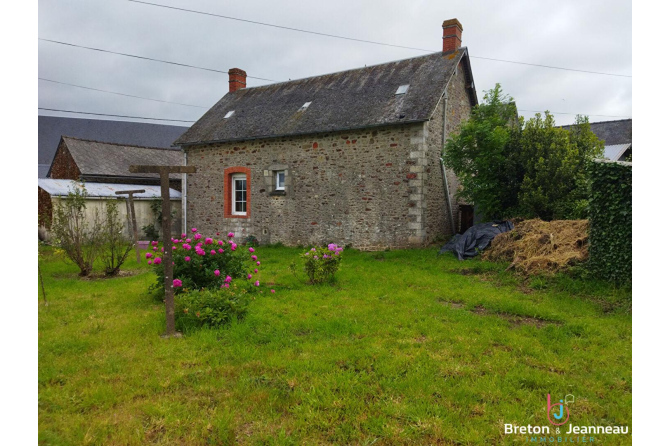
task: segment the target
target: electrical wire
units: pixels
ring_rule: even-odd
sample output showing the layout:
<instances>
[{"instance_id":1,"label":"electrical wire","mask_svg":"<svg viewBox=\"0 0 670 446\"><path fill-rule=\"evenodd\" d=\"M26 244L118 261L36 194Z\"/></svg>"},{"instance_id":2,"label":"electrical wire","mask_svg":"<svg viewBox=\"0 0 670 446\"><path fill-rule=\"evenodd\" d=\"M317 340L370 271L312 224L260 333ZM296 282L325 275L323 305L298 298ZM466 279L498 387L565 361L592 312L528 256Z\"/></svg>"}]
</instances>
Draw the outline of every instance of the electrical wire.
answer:
<instances>
[{"instance_id":1,"label":"electrical wire","mask_svg":"<svg viewBox=\"0 0 670 446\"><path fill-rule=\"evenodd\" d=\"M166 119L161 118L157 118L134 116L122 115L99 113L89 112L75 111L71 110L57 109L38 107L39 110L70 113L91 115L102 116L117 117L137 119L150 120L164 121L181 122L192 123L196 121L190 120Z\"/></svg>"}]
</instances>

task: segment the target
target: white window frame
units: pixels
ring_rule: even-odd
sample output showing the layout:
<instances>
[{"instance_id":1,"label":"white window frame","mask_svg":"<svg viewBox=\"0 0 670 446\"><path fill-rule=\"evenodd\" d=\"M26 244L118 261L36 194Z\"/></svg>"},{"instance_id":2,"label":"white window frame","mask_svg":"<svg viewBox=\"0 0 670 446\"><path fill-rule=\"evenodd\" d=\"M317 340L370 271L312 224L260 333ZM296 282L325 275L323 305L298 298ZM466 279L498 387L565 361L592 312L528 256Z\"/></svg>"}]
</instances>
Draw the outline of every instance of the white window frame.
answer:
<instances>
[{"instance_id":1,"label":"white window frame","mask_svg":"<svg viewBox=\"0 0 670 446\"><path fill-rule=\"evenodd\" d=\"M233 174L231 177L231 215L239 215L243 216L247 215L248 209L248 196L247 198L248 188L246 187L248 180L246 174L242 173L243 174ZM245 206L247 209L243 212L236 210L237 200L236 202L237 182L239 180L245 180L245 190L244 188L245 196Z\"/></svg>"},{"instance_id":2,"label":"white window frame","mask_svg":"<svg viewBox=\"0 0 670 446\"><path fill-rule=\"evenodd\" d=\"M275 171L275 190L278 191L285 191L286 171L287 170L277 170L279 171ZM279 179L280 172L284 174L284 186L280 186Z\"/></svg>"}]
</instances>

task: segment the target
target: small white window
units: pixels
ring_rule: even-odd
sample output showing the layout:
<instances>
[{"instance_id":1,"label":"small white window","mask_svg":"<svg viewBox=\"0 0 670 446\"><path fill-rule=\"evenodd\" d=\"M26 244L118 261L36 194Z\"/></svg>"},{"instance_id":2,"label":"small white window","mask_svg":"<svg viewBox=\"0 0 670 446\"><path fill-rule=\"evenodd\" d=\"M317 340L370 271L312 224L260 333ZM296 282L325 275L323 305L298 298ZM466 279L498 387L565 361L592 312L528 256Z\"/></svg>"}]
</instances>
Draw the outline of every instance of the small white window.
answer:
<instances>
[{"instance_id":1,"label":"small white window","mask_svg":"<svg viewBox=\"0 0 670 446\"><path fill-rule=\"evenodd\" d=\"M245 174L236 174L232 176L232 194L231 198L233 206L232 207L232 215L246 215L247 211L247 179Z\"/></svg>"},{"instance_id":2,"label":"small white window","mask_svg":"<svg viewBox=\"0 0 670 446\"><path fill-rule=\"evenodd\" d=\"M405 85L403 85L399 86L395 94L397 95L401 94L405 94L408 90L409 86L409 84Z\"/></svg>"},{"instance_id":3,"label":"small white window","mask_svg":"<svg viewBox=\"0 0 670 446\"><path fill-rule=\"evenodd\" d=\"M224 117L224 119L227 119L234 115L234 110L230 110L232 111L228 111Z\"/></svg>"},{"instance_id":4,"label":"small white window","mask_svg":"<svg viewBox=\"0 0 670 446\"><path fill-rule=\"evenodd\" d=\"M275 183L276 185L275 190L280 191L284 191L285 189L285 181L286 171L276 171L275 174Z\"/></svg>"},{"instance_id":5,"label":"small white window","mask_svg":"<svg viewBox=\"0 0 670 446\"><path fill-rule=\"evenodd\" d=\"M311 102L307 102L297 111L303 111L307 109L311 104L313 102L309 101Z\"/></svg>"}]
</instances>

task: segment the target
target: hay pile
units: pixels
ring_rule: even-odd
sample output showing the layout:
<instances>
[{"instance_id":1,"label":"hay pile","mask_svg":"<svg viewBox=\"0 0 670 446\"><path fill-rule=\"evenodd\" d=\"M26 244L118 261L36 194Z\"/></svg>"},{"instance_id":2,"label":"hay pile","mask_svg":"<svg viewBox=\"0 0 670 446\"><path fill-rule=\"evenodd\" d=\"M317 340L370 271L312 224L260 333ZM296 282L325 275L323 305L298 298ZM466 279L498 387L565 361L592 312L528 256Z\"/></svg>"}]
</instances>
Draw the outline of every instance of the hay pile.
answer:
<instances>
[{"instance_id":1,"label":"hay pile","mask_svg":"<svg viewBox=\"0 0 670 446\"><path fill-rule=\"evenodd\" d=\"M587 232L588 220L559 220L548 222L537 219L518 222L513 230L496 236L491 243L490 248L483 253L482 258L487 260L511 262L508 268L525 275L542 273L551 274L564 270L588 259Z\"/></svg>"}]
</instances>

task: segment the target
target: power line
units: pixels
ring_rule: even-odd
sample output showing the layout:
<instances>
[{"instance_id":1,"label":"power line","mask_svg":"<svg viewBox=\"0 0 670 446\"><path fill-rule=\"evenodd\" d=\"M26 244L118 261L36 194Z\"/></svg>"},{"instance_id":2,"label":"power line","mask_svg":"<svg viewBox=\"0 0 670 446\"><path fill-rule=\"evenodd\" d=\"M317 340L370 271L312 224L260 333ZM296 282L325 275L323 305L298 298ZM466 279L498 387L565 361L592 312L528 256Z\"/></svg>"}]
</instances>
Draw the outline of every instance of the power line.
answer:
<instances>
[{"instance_id":1,"label":"power line","mask_svg":"<svg viewBox=\"0 0 670 446\"><path fill-rule=\"evenodd\" d=\"M145 60L180 66L218 73L226 74L229 72L220 70L202 67L186 64L158 59L113 51L99 48L91 47L43 38L38 38L38 40L74 47L119 55ZM275 80L251 76L246 76L249 78L274 82L278 82Z\"/></svg>"},{"instance_id":2,"label":"power line","mask_svg":"<svg viewBox=\"0 0 670 446\"><path fill-rule=\"evenodd\" d=\"M102 116L117 117L137 119L163 121L182 122L192 123L196 121L190 120L167 119L159 118L144 117L110 114L98 113L77 111L57 109L38 107L39 110L70 113L91 115Z\"/></svg>"},{"instance_id":3,"label":"power line","mask_svg":"<svg viewBox=\"0 0 670 446\"><path fill-rule=\"evenodd\" d=\"M618 118L631 118L631 116L627 116L605 115L593 114L583 113L579 113L559 112L555 112L549 111L549 113L553 115L556 114L570 115L593 116L603 117ZM518 109L518 111L523 112L544 113L544 111L530 110Z\"/></svg>"},{"instance_id":4,"label":"power line","mask_svg":"<svg viewBox=\"0 0 670 446\"><path fill-rule=\"evenodd\" d=\"M264 26L322 36L383 46L392 47L433 53L436 51L421 48L411 47L349 37L295 28L256 21L229 16L177 7L153 3L137 0L127 0L135 3L168 9L221 18ZM543 68L578 72L590 74L632 78L632 75L627 75L601 72L577 69L530 63L470 55L471 58L531 66Z\"/></svg>"},{"instance_id":5,"label":"power line","mask_svg":"<svg viewBox=\"0 0 670 446\"><path fill-rule=\"evenodd\" d=\"M95 91L113 94L128 97L142 99L157 102L164 103L173 104L191 107L204 108L209 108L209 107L175 102L156 99L139 96L117 92L106 90L89 87L57 81L40 77L37 79L44 81L74 87Z\"/></svg>"}]
</instances>

